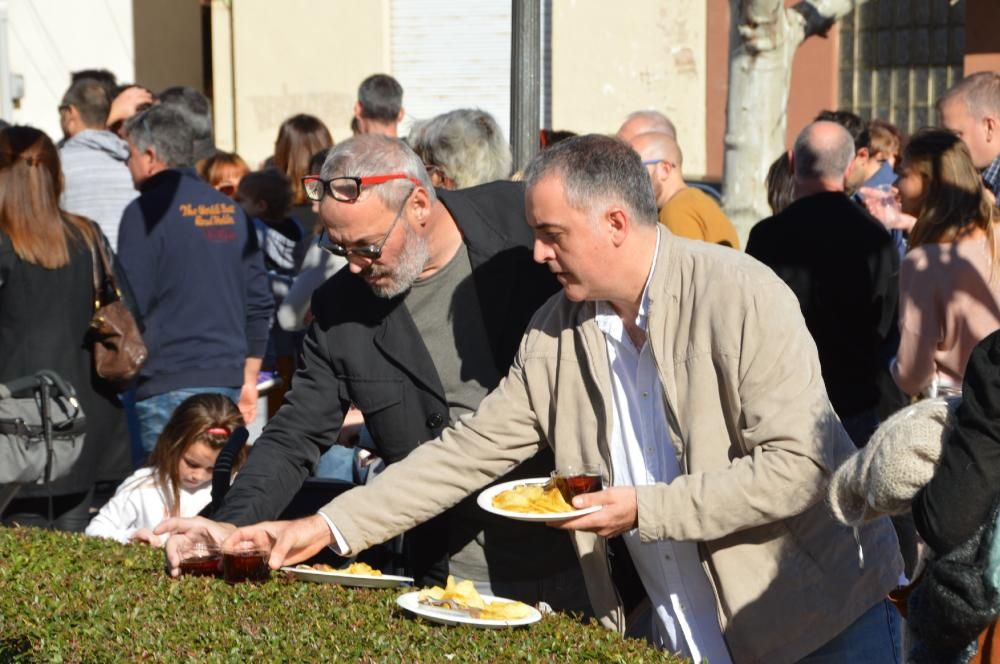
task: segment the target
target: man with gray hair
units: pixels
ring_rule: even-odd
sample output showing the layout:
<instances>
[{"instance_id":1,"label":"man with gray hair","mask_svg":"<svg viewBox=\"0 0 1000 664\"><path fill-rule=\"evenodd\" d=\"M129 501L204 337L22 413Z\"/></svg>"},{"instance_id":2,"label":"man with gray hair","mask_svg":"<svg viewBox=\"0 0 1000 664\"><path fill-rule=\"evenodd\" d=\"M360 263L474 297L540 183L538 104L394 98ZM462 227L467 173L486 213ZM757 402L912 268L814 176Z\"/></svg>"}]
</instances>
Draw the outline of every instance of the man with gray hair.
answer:
<instances>
[{"instance_id":1,"label":"man with gray hair","mask_svg":"<svg viewBox=\"0 0 1000 664\"><path fill-rule=\"evenodd\" d=\"M59 149L65 184L60 206L67 211L96 221L115 250L119 225L124 208L138 195L126 165L128 154L127 143L106 128L111 103L104 81L83 77L75 80L66 92L59 107L60 124L66 139Z\"/></svg>"},{"instance_id":2,"label":"man with gray hair","mask_svg":"<svg viewBox=\"0 0 1000 664\"><path fill-rule=\"evenodd\" d=\"M1000 72L979 72L966 77L949 89L937 102L937 108L942 126L954 132L967 144L975 166L982 171L984 185L996 196L1000 195Z\"/></svg>"},{"instance_id":3,"label":"man with gray hair","mask_svg":"<svg viewBox=\"0 0 1000 664\"><path fill-rule=\"evenodd\" d=\"M214 142L214 138L211 103L203 93L189 86L174 86L161 91L157 98L160 104L173 107L184 117L192 132L193 152L193 164L214 156L217 151Z\"/></svg>"},{"instance_id":4,"label":"man with gray hair","mask_svg":"<svg viewBox=\"0 0 1000 664\"><path fill-rule=\"evenodd\" d=\"M495 119L487 112L477 109L459 109L438 116L413 128L408 137L408 142L427 167L433 186L448 189L461 189L488 182L507 178L511 175L512 157L509 145Z\"/></svg>"},{"instance_id":5,"label":"man with gray hair","mask_svg":"<svg viewBox=\"0 0 1000 664\"><path fill-rule=\"evenodd\" d=\"M222 539L235 527L278 517L315 465L320 455L336 441L348 408L353 404L362 412L376 452L391 468L463 416L473 412L507 370L532 313L559 287L547 270L531 261L529 229L524 224L523 184L501 181L458 191L434 191L422 160L400 140L365 134L332 147L320 175L304 178L306 194L317 202L325 230L320 245L349 263L315 292L311 305L314 319L304 343L302 366L283 405L267 426L210 526ZM403 570L421 585L444 584L448 574L475 581L480 591L532 602L545 601L557 610L591 613L569 537L533 524L523 524L492 516L467 499L426 523L407 532L403 540ZM549 475L553 468L551 452L542 451L502 480ZM169 530L191 527L189 522L163 524Z\"/></svg>"},{"instance_id":6,"label":"man with gray hair","mask_svg":"<svg viewBox=\"0 0 1000 664\"><path fill-rule=\"evenodd\" d=\"M667 134L676 139L677 132L674 123L664 114L655 110L639 110L629 114L617 132L617 138L629 144L634 137L640 134L652 132L659 132Z\"/></svg>"},{"instance_id":7,"label":"man with gray hair","mask_svg":"<svg viewBox=\"0 0 1000 664\"><path fill-rule=\"evenodd\" d=\"M131 118L125 125L129 151L128 166L140 195L124 211L118 237L119 257L133 291L144 325L144 339L150 353L136 380L136 404L143 450L150 452L172 412L184 399L197 393L214 392L225 394L237 402L247 423L254 419L257 399L256 383L274 305L256 236L241 207L199 178L193 167L193 133L184 115L170 106L158 105Z\"/></svg>"},{"instance_id":8,"label":"man with gray hair","mask_svg":"<svg viewBox=\"0 0 1000 664\"><path fill-rule=\"evenodd\" d=\"M622 537L621 558L631 558L651 605L655 642L700 662L898 662L898 616L883 598L897 583L900 565L894 534L884 518L852 531L834 522L823 500L832 471L854 449L826 397L815 348L794 298L772 272L740 252L677 238L658 225L651 183L638 155L621 141L598 135L568 139L541 153L526 171L526 216L535 236L534 259L550 268L564 288L535 314L505 380L471 414L385 471L375 482L340 496L315 515L300 520L263 523L233 532L226 545L248 540L273 544L270 566L294 563L329 545L346 554L362 550L440 512L544 448L553 449L558 466L599 464L606 489L571 497L574 507L601 509L549 524L572 533L594 610L604 626L624 632L627 623L609 563L609 548Z\"/></svg>"},{"instance_id":9,"label":"man with gray hair","mask_svg":"<svg viewBox=\"0 0 1000 664\"><path fill-rule=\"evenodd\" d=\"M830 121L816 121L804 128L795 141L792 157L795 190L793 203L783 211L758 223L751 231L745 251L769 266L787 283L797 297L808 326L816 342L825 383L835 409L857 446L863 446L879 423L878 408L882 393L878 387L887 368L897 316L899 255L886 228L845 194L845 182L855 156L853 138L843 126Z\"/></svg>"},{"instance_id":10,"label":"man with gray hair","mask_svg":"<svg viewBox=\"0 0 1000 664\"><path fill-rule=\"evenodd\" d=\"M398 125L404 114L402 103L403 89L396 79L386 74L375 74L366 78L359 86L358 97L354 110L354 116L357 121L359 134L378 134L393 137L397 136Z\"/></svg>"}]
</instances>

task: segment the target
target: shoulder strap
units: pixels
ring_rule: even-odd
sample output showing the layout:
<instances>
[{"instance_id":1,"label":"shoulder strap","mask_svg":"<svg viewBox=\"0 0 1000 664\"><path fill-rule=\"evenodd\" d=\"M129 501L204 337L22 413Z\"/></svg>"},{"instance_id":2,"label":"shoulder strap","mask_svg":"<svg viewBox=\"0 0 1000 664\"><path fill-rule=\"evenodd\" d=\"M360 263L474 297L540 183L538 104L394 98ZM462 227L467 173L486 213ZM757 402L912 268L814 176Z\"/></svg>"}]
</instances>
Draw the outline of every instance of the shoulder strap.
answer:
<instances>
[{"instance_id":1,"label":"shoulder strap","mask_svg":"<svg viewBox=\"0 0 1000 664\"><path fill-rule=\"evenodd\" d=\"M98 230L98 235L95 241L90 245L93 269L93 280L95 296L95 311L102 306L102 295L104 291L104 286L108 284L119 300L123 298L117 284L102 234Z\"/></svg>"},{"instance_id":2,"label":"shoulder strap","mask_svg":"<svg viewBox=\"0 0 1000 664\"><path fill-rule=\"evenodd\" d=\"M93 242L89 245L92 261L92 279L94 295L94 311L97 311L101 305L101 287L100 268L98 263L98 259Z\"/></svg>"}]
</instances>

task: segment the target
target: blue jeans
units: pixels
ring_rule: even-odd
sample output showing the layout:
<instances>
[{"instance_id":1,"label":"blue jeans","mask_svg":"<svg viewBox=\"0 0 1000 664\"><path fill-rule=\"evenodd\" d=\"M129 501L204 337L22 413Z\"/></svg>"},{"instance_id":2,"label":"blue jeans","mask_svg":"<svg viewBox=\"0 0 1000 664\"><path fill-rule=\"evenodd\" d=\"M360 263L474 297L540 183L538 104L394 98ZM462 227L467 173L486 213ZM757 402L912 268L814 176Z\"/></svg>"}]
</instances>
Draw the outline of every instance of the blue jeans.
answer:
<instances>
[{"instance_id":1,"label":"blue jeans","mask_svg":"<svg viewBox=\"0 0 1000 664\"><path fill-rule=\"evenodd\" d=\"M313 473L313 477L335 479L349 482L353 482L353 472L355 449L333 444L321 457Z\"/></svg>"},{"instance_id":2,"label":"blue jeans","mask_svg":"<svg viewBox=\"0 0 1000 664\"><path fill-rule=\"evenodd\" d=\"M176 408L186 399L197 394L210 393L218 393L228 397L238 404L241 388L225 387L203 387L199 388L184 388L152 396L134 403L139 426L139 436L141 441L142 453L147 456L154 448L158 438ZM145 460L141 461L138 465L143 465Z\"/></svg>"},{"instance_id":3,"label":"blue jeans","mask_svg":"<svg viewBox=\"0 0 1000 664\"><path fill-rule=\"evenodd\" d=\"M800 664L841 664L847 662L855 662L869 664L900 664L902 656L900 617L895 608L886 600L882 600L863 614L853 623L831 640L809 655L800 660Z\"/></svg>"},{"instance_id":4,"label":"blue jeans","mask_svg":"<svg viewBox=\"0 0 1000 664\"><path fill-rule=\"evenodd\" d=\"M336 479L348 482L355 482L354 471L355 459L359 446L370 450L375 448L374 442L366 427L361 427L356 445L352 447L346 447L336 444L330 447L326 452L322 454L316 467L313 472L313 476L319 478Z\"/></svg>"}]
</instances>

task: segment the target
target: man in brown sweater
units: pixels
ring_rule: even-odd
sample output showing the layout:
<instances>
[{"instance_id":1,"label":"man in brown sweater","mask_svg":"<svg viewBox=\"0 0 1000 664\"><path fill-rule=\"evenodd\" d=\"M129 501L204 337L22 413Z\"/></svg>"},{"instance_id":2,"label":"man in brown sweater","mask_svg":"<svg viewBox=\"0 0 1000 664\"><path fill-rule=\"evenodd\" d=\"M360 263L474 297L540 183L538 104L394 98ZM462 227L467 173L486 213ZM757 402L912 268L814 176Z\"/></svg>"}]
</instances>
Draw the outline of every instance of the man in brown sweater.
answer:
<instances>
[{"instance_id":1,"label":"man in brown sweater","mask_svg":"<svg viewBox=\"0 0 1000 664\"><path fill-rule=\"evenodd\" d=\"M659 221L675 234L684 237L739 248L739 242L736 230L715 201L701 190L689 186L684 182L682 170L683 155L674 137L667 133L649 132L633 136L628 142L639 154L650 175L659 211Z\"/></svg>"}]
</instances>

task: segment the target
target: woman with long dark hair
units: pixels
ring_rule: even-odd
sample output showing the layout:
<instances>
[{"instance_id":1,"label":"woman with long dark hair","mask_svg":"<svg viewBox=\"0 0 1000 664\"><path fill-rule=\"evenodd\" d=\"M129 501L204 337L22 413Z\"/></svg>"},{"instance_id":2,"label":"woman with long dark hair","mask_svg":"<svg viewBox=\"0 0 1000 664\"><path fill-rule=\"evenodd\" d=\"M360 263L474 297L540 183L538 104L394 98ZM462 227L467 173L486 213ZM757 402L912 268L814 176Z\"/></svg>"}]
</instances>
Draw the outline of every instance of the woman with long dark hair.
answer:
<instances>
[{"instance_id":1,"label":"woman with long dark hair","mask_svg":"<svg viewBox=\"0 0 1000 664\"><path fill-rule=\"evenodd\" d=\"M288 177L292 185L292 208L291 213L302 225L308 233L319 234L319 218L312 208L312 203L305 194L302 183L302 177L310 175L309 168L313 155L334 145L333 139L327 127L320 119L308 114L298 114L287 119L281 124L275 143L273 165Z\"/></svg>"},{"instance_id":2,"label":"woman with long dark hair","mask_svg":"<svg viewBox=\"0 0 1000 664\"><path fill-rule=\"evenodd\" d=\"M95 375L87 336L94 306L91 248L106 241L97 224L59 209L62 180L58 152L47 134L31 127L15 126L0 131L0 383L50 368L73 385L85 414L87 430L81 455L68 476L47 486L22 486L1 517L4 524L45 525L48 520L50 488L53 499L54 528L81 532L87 525L95 481L110 453L126 445L125 421L114 388Z\"/></svg>"},{"instance_id":3,"label":"woman with long dark hair","mask_svg":"<svg viewBox=\"0 0 1000 664\"><path fill-rule=\"evenodd\" d=\"M1000 326L1000 271L995 263L998 254L995 211L964 142L950 131L926 128L913 136L904 151L900 176L896 184L903 212L914 216L916 221L909 234L909 250L902 263L900 277L900 345L892 376L903 391L912 395L960 391L965 367L974 346Z\"/></svg>"}]
</instances>

